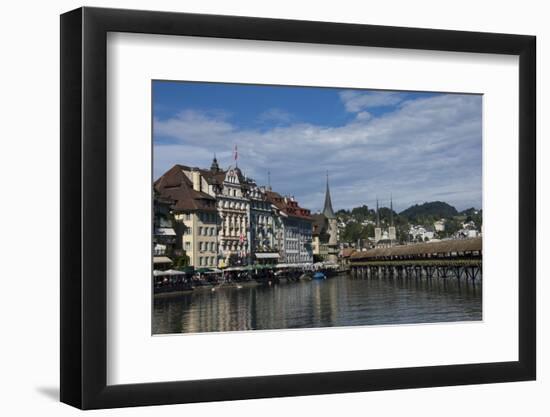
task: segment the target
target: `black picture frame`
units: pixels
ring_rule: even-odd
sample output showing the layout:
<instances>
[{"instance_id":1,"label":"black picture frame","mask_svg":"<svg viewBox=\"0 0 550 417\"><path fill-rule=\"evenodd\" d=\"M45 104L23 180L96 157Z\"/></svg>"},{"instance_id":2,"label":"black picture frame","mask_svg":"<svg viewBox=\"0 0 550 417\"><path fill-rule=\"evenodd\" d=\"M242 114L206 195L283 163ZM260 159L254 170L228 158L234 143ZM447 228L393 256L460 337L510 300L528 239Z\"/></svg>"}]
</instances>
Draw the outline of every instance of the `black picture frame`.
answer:
<instances>
[{"instance_id":1,"label":"black picture frame","mask_svg":"<svg viewBox=\"0 0 550 417\"><path fill-rule=\"evenodd\" d=\"M61 401L79 408L88 409L276 397L533 380L536 376L536 136L536 38L531 36L288 20L95 8L85 7L63 14L61 18L61 307ZM265 376L107 386L107 315L106 306L107 180L106 41L108 32L120 32L345 45L517 55L519 59L519 307L519 361L507 362Z\"/></svg>"}]
</instances>

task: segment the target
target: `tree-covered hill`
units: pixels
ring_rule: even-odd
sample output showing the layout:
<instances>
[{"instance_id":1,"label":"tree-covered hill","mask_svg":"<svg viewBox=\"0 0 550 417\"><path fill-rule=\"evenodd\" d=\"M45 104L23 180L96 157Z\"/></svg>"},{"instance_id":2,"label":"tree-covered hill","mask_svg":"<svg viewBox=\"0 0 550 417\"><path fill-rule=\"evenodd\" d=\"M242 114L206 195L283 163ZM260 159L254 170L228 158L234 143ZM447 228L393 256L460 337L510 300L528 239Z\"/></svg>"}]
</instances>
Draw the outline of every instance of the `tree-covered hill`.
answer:
<instances>
[{"instance_id":1,"label":"tree-covered hill","mask_svg":"<svg viewBox=\"0 0 550 417\"><path fill-rule=\"evenodd\" d=\"M430 220L445 218L455 217L458 213L455 207L452 206L447 203L439 201L435 201L433 202L427 202L420 205L417 204L408 208L400 213L400 215L405 217L410 221L420 223Z\"/></svg>"},{"instance_id":2,"label":"tree-covered hill","mask_svg":"<svg viewBox=\"0 0 550 417\"><path fill-rule=\"evenodd\" d=\"M336 214L340 223L340 242L356 243L359 239L363 240L374 236L374 229L378 216L380 225L384 229L390 225L392 220L397 230L397 239L402 243L410 241L409 230L411 225L420 225L430 230L434 230L434 222L445 218L445 230L437 232L435 237L440 238L450 237L457 231L462 228L464 222L473 221L476 227L480 231L482 223L482 211L474 208L467 209L459 212L454 207L447 203L439 201L413 205L398 214L387 207L380 207L379 216L376 215L376 211L365 205L346 210L338 210Z\"/></svg>"}]
</instances>

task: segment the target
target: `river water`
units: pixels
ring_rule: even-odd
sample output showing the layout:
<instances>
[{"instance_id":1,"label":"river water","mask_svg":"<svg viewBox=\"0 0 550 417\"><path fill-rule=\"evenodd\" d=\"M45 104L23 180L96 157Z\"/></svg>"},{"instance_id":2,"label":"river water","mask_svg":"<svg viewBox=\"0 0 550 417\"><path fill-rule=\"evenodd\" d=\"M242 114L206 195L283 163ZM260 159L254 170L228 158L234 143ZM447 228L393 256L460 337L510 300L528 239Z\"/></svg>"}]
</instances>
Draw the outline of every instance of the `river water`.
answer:
<instances>
[{"instance_id":1,"label":"river water","mask_svg":"<svg viewBox=\"0 0 550 417\"><path fill-rule=\"evenodd\" d=\"M482 320L482 297L481 282L474 284L452 279L419 279L362 279L340 276L321 281L304 281L266 286L244 286L240 288L222 288L213 292L208 289L199 289L187 294L155 297L153 305L153 334L209 332L323 327L369 325L426 323Z\"/></svg>"}]
</instances>

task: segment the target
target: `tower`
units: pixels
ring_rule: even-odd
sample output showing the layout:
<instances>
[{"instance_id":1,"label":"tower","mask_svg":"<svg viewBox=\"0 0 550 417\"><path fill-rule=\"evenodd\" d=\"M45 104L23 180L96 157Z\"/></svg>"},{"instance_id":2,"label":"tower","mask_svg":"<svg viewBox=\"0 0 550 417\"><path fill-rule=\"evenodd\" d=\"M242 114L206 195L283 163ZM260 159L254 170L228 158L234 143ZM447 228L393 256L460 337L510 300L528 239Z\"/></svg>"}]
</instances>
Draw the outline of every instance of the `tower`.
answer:
<instances>
[{"instance_id":1,"label":"tower","mask_svg":"<svg viewBox=\"0 0 550 417\"><path fill-rule=\"evenodd\" d=\"M325 201L324 205L323 214L327 220L328 224L328 229L327 231L329 235L328 248L329 255L327 259L331 262L337 262L338 248L338 232L337 219L334 213L332 205L329 184L329 178L327 170L326 181L326 188Z\"/></svg>"},{"instance_id":2,"label":"tower","mask_svg":"<svg viewBox=\"0 0 550 417\"><path fill-rule=\"evenodd\" d=\"M375 236L374 238L376 244L381 238L382 236L382 231L380 223L379 206L378 197L376 200L376 219Z\"/></svg>"},{"instance_id":3,"label":"tower","mask_svg":"<svg viewBox=\"0 0 550 417\"><path fill-rule=\"evenodd\" d=\"M388 229L389 239L395 241L396 239L396 229L394 225L393 218L393 202L391 194L390 197L390 225Z\"/></svg>"},{"instance_id":4,"label":"tower","mask_svg":"<svg viewBox=\"0 0 550 417\"><path fill-rule=\"evenodd\" d=\"M219 172L220 170L217 159L215 153L214 156L210 169L213 172Z\"/></svg>"}]
</instances>

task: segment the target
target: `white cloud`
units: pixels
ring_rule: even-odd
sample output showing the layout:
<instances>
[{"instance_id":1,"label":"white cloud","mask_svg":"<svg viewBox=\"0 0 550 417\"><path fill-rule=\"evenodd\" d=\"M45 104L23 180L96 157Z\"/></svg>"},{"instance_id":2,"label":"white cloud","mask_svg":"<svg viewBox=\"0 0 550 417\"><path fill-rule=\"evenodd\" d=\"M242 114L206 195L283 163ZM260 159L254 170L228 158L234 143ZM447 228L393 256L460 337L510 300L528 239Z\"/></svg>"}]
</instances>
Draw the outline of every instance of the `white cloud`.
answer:
<instances>
[{"instance_id":1,"label":"white cloud","mask_svg":"<svg viewBox=\"0 0 550 417\"><path fill-rule=\"evenodd\" d=\"M292 119L292 115L286 111L278 108L272 108L265 111L259 115L258 120L262 122L289 123Z\"/></svg>"},{"instance_id":2,"label":"white cloud","mask_svg":"<svg viewBox=\"0 0 550 417\"><path fill-rule=\"evenodd\" d=\"M343 126L334 127L304 123L293 123L268 129L238 128L228 119L194 111L185 111L168 120L155 120L154 176L159 176L176 163L208 167L215 151L223 167L232 163L232 148L237 143L239 151L239 165L245 173L264 185L267 181L267 170L271 171L272 186L280 192L295 195L304 206L314 210L322 208L326 169L330 172L334 208L347 208L366 203L372 206L377 195L383 199L393 193L395 207L403 209L414 203L433 200L444 200L460 209L481 204L481 97L465 95L442 95L402 102L398 108L379 117L359 116Z\"/></svg>"},{"instance_id":3,"label":"white cloud","mask_svg":"<svg viewBox=\"0 0 550 417\"><path fill-rule=\"evenodd\" d=\"M369 112L365 111L360 111L362 112L357 113L356 118L358 120L365 121L369 120L373 117Z\"/></svg>"},{"instance_id":4,"label":"white cloud","mask_svg":"<svg viewBox=\"0 0 550 417\"><path fill-rule=\"evenodd\" d=\"M162 121L154 120L154 131L155 137L168 137L186 141L186 138L191 138L195 141L199 141L204 138L212 136L212 138L229 134L235 129L232 125L226 121L227 116L217 112L212 114L190 110L183 110L176 117Z\"/></svg>"},{"instance_id":5,"label":"white cloud","mask_svg":"<svg viewBox=\"0 0 550 417\"><path fill-rule=\"evenodd\" d=\"M363 92L351 90L345 90L340 93L340 98L348 112L356 113L366 109L373 108L394 106L403 101L402 94L395 92L375 91Z\"/></svg>"}]
</instances>

